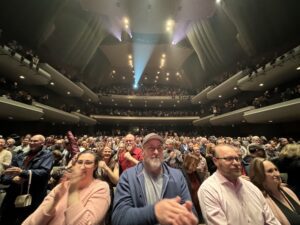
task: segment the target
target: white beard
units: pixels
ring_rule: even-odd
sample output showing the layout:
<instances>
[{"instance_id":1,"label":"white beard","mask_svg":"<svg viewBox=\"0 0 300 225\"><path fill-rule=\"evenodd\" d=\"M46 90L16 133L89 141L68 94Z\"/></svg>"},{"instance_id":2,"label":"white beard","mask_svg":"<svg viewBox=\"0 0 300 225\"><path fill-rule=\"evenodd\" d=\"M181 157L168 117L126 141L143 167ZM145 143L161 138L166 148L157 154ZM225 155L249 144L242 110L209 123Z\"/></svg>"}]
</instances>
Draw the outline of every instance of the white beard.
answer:
<instances>
[{"instance_id":1,"label":"white beard","mask_svg":"<svg viewBox=\"0 0 300 225\"><path fill-rule=\"evenodd\" d=\"M151 170L157 170L161 167L162 163L162 160L159 158L151 158L153 159L149 159L145 160L145 162L149 167Z\"/></svg>"}]
</instances>

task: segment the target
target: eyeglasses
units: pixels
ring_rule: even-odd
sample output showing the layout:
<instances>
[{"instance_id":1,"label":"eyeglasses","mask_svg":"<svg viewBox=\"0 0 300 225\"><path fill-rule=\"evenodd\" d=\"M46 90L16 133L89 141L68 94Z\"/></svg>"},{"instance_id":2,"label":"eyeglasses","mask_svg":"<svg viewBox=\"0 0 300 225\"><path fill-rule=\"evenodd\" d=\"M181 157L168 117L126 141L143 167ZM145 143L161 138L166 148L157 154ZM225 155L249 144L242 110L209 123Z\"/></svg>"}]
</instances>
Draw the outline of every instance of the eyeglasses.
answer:
<instances>
[{"instance_id":1,"label":"eyeglasses","mask_svg":"<svg viewBox=\"0 0 300 225\"><path fill-rule=\"evenodd\" d=\"M94 161L85 160L87 161L82 160L78 160L77 162L76 160L76 164L80 165L84 165L83 164L87 167L91 167L94 163Z\"/></svg>"},{"instance_id":2,"label":"eyeglasses","mask_svg":"<svg viewBox=\"0 0 300 225\"><path fill-rule=\"evenodd\" d=\"M161 146L154 146L144 147L144 149L151 151L155 151L157 148L158 151L162 151L163 149L164 148L160 145Z\"/></svg>"},{"instance_id":3,"label":"eyeglasses","mask_svg":"<svg viewBox=\"0 0 300 225\"><path fill-rule=\"evenodd\" d=\"M227 157L214 157L217 159L222 159L228 162L233 162L234 160L238 162L241 162L242 161L242 157L236 157L231 156Z\"/></svg>"}]
</instances>

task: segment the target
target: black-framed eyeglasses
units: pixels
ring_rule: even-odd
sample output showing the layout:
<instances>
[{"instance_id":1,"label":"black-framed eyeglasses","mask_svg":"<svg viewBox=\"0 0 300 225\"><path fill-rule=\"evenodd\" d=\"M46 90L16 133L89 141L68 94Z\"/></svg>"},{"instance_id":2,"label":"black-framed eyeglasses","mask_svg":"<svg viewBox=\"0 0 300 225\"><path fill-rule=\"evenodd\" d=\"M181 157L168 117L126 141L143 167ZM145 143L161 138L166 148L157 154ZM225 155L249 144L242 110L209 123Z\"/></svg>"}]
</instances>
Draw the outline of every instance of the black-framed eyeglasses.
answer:
<instances>
[{"instance_id":1,"label":"black-framed eyeglasses","mask_svg":"<svg viewBox=\"0 0 300 225\"><path fill-rule=\"evenodd\" d=\"M214 157L217 159L222 159L228 162L233 162L234 160L238 162L241 162L242 161L242 157L237 157L230 156L226 157Z\"/></svg>"}]
</instances>

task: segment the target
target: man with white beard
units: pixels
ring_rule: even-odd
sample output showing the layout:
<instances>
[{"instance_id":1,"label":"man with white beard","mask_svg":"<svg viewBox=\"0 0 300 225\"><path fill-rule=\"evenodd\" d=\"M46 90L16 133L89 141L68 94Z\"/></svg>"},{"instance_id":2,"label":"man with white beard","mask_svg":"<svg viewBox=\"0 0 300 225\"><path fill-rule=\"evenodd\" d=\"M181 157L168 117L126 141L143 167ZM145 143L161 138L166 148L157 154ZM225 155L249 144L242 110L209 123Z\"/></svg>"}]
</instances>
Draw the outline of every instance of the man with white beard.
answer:
<instances>
[{"instance_id":1,"label":"man with white beard","mask_svg":"<svg viewBox=\"0 0 300 225\"><path fill-rule=\"evenodd\" d=\"M198 221L195 210L192 204L190 194L184 178L180 170L169 167L163 160L163 138L155 133L150 133L144 137L142 144L143 150L143 161L123 172L116 188L114 203L113 207L112 222L113 225L151 225L158 224L163 225L167 224L188 225L197 225Z\"/></svg>"}]
</instances>

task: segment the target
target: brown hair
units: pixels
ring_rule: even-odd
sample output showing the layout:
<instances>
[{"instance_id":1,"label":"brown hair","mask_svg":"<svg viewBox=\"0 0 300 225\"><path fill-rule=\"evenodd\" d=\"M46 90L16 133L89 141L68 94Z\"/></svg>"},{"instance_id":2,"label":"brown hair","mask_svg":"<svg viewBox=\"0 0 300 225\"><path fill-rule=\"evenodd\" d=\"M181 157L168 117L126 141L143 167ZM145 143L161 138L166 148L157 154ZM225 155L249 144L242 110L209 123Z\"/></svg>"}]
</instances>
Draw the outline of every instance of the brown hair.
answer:
<instances>
[{"instance_id":1,"label":"brown hair","mask_svg":"<svg viewBox=\"0 0 300 225\"><path fill-rule=\"evenodd\" d=\"M265 196L267 193L267 192L263 184L266 178L265 171L263 163L266 160L263 158L254 158L251 163L250 166L250 175L249 175L251 182L259 188Z\"/></svg>"},{"instance_id":2,"label":"brown hair","mask_svg":"<svg viewBox=\"0 0 300 225\"><path fill-rule=\"evenodd\" d=\"M191 167L192 166L198 167L196 166L199 164L200 160L201 159L197 156L191 153L190 153L186 155L183 162L183 168L185 168L186 169Z\"/></svg>"}]
</instances>

